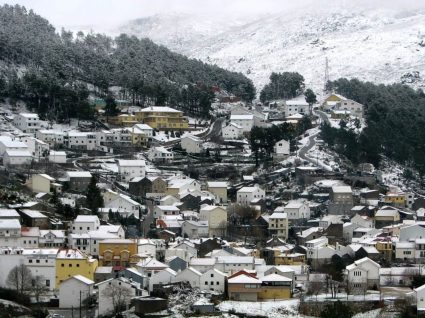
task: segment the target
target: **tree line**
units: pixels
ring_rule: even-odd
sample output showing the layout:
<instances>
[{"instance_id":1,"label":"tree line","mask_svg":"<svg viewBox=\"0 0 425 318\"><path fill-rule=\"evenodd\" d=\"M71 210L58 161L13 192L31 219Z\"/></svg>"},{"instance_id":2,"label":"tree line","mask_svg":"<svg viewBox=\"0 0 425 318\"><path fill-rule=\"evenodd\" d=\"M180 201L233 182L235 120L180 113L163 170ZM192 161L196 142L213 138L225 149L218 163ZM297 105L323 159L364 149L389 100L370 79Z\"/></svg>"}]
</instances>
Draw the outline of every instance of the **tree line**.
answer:
<instances>
[{"instance_id":1,"label":"tree line","mask_svg":"<svg viewBox=\"0 0 425 318\"><path fill-rule=\"evenodd\" d=\"M115 38L99 34L73 33L62 29L59 35L47 20L22 6L0 5L0 59L5 67L0 68L0 96L24 100L30 108L49 119L65 120L71 117L90 118L94 115L87 101L90 93L102 97L106 96L110 87L117 86L121 88L120 96L137 105L169 105L186 108L190 111L206 114L214 96L212 87L218 87L249 102L255 97L255 89L251 81L240 73L231 72L173 52L162 46L157 45L148 39L141 39L123 34Z\"/></svg>"},{"instance_id":2,"label":"tree line","mask_svg":"<svg viewBox=\"0 0 425 318\"><path fill-rule=\"evenodd\" d=\"M325 125L322 130L322 135L325 141L330 144L354 162L368 162L378 165L382 154L404 165L417 169L422 176L425 172L425 94L421 89L415 90L409 86L400 84L384 85L377 85L370 82L363 82L357 79L350 80L342 78L327 84L327 88L365 105L366 113L366 126L358 136L348 128L335 129Z\"/></svg>"},{"instance_id":3,"label":"tree line","mask_svg":"<svg viewBox=\"0 0 425 318\"><path fill-rule=\"evenodd\" d=\"M249 140L251 147L252 151L255 156L257 166L259 159L270 159L272 154L274 145L279 141L283 139L287 140L293 144L295 142L295 138L303 133L308 129L312 128L312 124L310 118L305 116L298 122L299 123L295 126L289 123L284 123L280 125L274 125L268 128L254 126L250 133Z\"/></svg>"}]
</instances>

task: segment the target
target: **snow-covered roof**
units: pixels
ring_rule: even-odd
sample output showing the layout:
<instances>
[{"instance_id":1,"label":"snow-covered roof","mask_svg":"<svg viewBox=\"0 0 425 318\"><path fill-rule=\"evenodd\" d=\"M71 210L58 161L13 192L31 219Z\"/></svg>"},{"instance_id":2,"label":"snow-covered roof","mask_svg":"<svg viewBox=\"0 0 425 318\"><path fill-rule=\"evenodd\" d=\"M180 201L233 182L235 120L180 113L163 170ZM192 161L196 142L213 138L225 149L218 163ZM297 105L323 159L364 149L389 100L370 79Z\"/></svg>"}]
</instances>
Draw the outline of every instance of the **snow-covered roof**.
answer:
<instances>
[{"instance_id":1,"label":"snow-covered roof","mask_svg":"<svg viewBox=\"0 0 425 318\"><path fill-rule=\"evenodd\" d=\"M21 225L18 219L0 219L0 229L20 229L21 227Z\"/></svg>"},{"instance_id":2,"label":"snow-covered roof","mask_svg":"<svg viewBox=\"0 0 425 318\"><path fill-rule=\"evenodd\" d=\"M252 193L256 191L261 190L261 188L254 186L256 187L242 187L239 191L238 189L238 193Z\"/></svg>"},{"instance_id":3,"label":"snow-covered roof","mask_svg":"<svg viewBox=\"0 0 425 318\"><path fill-rule=\"evenodd\" d=\"M19 219L19 213L14 209L8 209L0 208L0 218L13 218L18 217Z\"/></svg>"},{"instance_id":4,"label":"snow-covered roof","mask_svg":"<svg viewBox=\"0 0 425 318\"><path fill-rule=\"evenodd\" d=\"M39 118L38 114L34 113L19 113L20 116L27 118Z\"/></svg>"},{"instance_id":5,"label":"snow-covered roof","mask_svg":"<svg viewBox=\"0 0 425 318\"><path fill-rule=\"evenodd\" d=\"M35 210L24 209L20 212L26 215L31 218L47 218L47 216L43 214L39 211Z\"/></svg>"},{"instance_id":6,"label":"snow-covered roof","mask_svg":"<svg viewBox=\"0 0 425 318\"><path fill-rule=\"evenodd\" d=\"M68 279L75 279L87 285L93 285L94 283L95 282L81 275L75 275Z\"/></svg>"},{"instance_id":7,"label":"snow-covered roof","mask_svg":"<svg viewBox=\"0 0 425 318\"><path fill-rule=\"evenodd\" d=\"M304 202L302 201L293 200L289 202L288 203L285 207L285 208L290 209L297 209L301 208L304 204Z\"/></svg>"},{"instance_id":8,"label":"snow-covered roof","mask_svg":"<svg viewBox=\"0 0 425 318\"><path fill-rule=\"evenodd\" d=\"M87 178L91 178L91 173L87 171L65 171L66 175L70 178L83 178L81 177Z\"/></svg>"},{"instance_id":9,"label":"snow-covered roof","mask_svg":"<svg viewBox=\"0 0 425 318\"><path fill-rule=\"evenodd\" d=\"M95 222L99 223L99 219L98 216L94 215L78 215L74 221L74 223L81 222Z\"/></svg>"},{"instance_id":10,"label":"snow-covered roof","mask_svg":"<svg viewBox=\"0 0 425 318\"><path fill-rule=\"evenodd\" d=\"M235 277L228 279L228 283L231 284L261 284L261 281L258 279L251 276L244 274L242 274Z\"/></svg>"},{"instance_id":11,"label":"snow-covered roof","mask_svg":"<svg viewBox=\"0 0 425 318\"><path fill-rule=\"evenodd\" d=\"M5 151L5 155L6 153L8 157L32 157L32 154L27 150L12 150L8 149Z\"/></svg>"},{"instance_id":12,"label":"snow-covered roof","mask_svg":"<svg viewBox=\"0 0 425 318\"><path fill-rule=\"evenodd\" d=\"M118 161L118 165L122 167L141 167L145 166L145 161L143 160L125 160L119 159Z\"/></svg>"},{"instance_id":13,"label":"snow-covered roof","mask_svg":"<svg viewBox=\"0 0 425 318\"><path fill-rule=\"evenodd\" d=\"M269 219L287 219L288 217L287 218L287 213L283 212L275 212L271 215L270 215Z\"/></svg>"},{"instance_id":14,"label":"snow-covered roof","mask_svg":"<svg viewBox=\"0 0 425 318\"><path fill-rule=\"evenodd\" d=\"M207 182L208 189L209 188L227 188L227 184L228 185L226 181L221 182L219 181L211 181Z\"/></svg>"},{"instance_id":15,"label":"snow-covered roof","mask_svg":"<svg viewBox=\"0 0 425 318\"><path fill-rule=\"evenodd\" d=\"M84 253L77 249L62 249L58 251L57 258L60 259L86 259L87 257Z\"/></svg>"},{"instance_id":16,"label":"snow-covered roof","mask_svg":"<svg viewBox=\"0 0 425 318\"><path fill-rule=\"evenodd\" d=\"M176 113L180 113L182 112L175 109L169 107L163 106L149 106L151 107L147 107L140 110L140 112L165 112Z\"/></svg>"},{"instance_id":17,"label":"snow-covered roof","mask_svg":"<svg viewBox=\"0 0 425 318\"><path fill-rule=\"evenodd\" d=\"M239 115L231 115L230 117L230 121L237 120L252 120L254 119L254 115L250 114L242 115L237 114Z\"/></svg>"},{"instance_id":18,"label":"snow-covered roof","mask_svg":"<svg viewBox=\"0 0 425 318\"><path fill-rule=\"evenodd\" d=\"M261 278L260 277L261 282L291 282L292 280L292 279L278 274L274 274L274 273L265 276Z\"/></svg>"},{"instance_id":19,"label":"snow-covered roof","mask_svg":"<svg viewBox=\"0 0 425 318\"><path fill-rule=\"evenodd\" d=\"M332 188L332 192L335 193L352 193L352 190L350 186L333 186Z\"/></svg>"}]
</instances>

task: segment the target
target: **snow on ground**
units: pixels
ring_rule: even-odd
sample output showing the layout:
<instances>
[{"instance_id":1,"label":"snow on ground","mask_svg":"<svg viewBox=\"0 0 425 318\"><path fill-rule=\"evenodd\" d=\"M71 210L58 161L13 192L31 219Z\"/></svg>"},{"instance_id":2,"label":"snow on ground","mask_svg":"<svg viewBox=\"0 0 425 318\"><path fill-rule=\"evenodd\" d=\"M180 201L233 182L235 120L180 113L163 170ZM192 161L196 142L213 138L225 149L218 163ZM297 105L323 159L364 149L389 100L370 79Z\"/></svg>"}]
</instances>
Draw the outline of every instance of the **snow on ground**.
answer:
<instances>
[{"instance_id":1,"label":"snow on ground","mask_svg":"<svg viewBox=\"0 0 425 318\"><path fill-rule=\"evenodd\" d=\"M301 146L303 147L308 145L310 141L310 137L319 133L320 133L320 127L318 126L308 130L304 133L304 137L298 141L299 146Z\"/></svg>"},{"instance_id":2,"label":"snow on ground","mask_svg":"<svg viewBox=\"0 0 425 318\"><path fill-rule=\"evenodd\" d=\"M335 160L335 154L332 154L326 151L328 149L327 148L319 146L316 144L307 152L306 156L315 162L319 166L328 171L333 171L337 169L339 169L339 165Z\"/></svg>"},{"instance_id":3,"label":"snow on ground","mask_svg":"<svg viewBox=\"0 0 425 318\"><path fill-rule=\"evenodd\" d=\"M233 312L240 313L253 316L257 315L262 316L278 318L295 317L301 317L298 313L297 307L298 309L299 299L291 299L289 300L272 301L264 302L256 302L234 301L225 301L221 303L216 307L222 312Z\"/></svg>"},{"instance_id":4,"label":"snow on ground","mask_svg":"<svg viewBox=\"0 0 425 318\"><path fill-rule=\"evenodd\" d=\"M368 311L363 313L359 313L353 316L353 318L378 318L380 314L382 309L376 309L374 310Z\"/></svg>"},{"instance_id":5,"label":"snow on ground","mask_svg":"<svg viewBox=\"0 0 425 318\"><path fill-rule=\"evenodd\" d=\"M151 138L154 139L160 142L166 142L178 140L181 138L171 137L171 134L168 134L168 136L165 132L161 131L159 132L157 132L156 135Z\"/></svg>"}]
</instances>

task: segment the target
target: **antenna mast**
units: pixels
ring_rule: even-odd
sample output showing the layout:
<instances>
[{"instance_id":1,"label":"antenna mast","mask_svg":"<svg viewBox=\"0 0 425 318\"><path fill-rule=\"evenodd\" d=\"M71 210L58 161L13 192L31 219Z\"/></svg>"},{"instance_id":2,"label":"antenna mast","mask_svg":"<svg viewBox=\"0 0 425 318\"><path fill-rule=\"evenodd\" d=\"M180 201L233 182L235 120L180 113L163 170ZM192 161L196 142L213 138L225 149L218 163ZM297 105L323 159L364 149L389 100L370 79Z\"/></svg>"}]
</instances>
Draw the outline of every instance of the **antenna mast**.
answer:
<instances>
[{"instance_id":1,"label":"antenna mast","mask_svg":"<svg viewBox=\"0 0 425 318\"><path fill-rule=\"evenodd\" d=\"M326 57L325 60L325 67L324 84L324 91L326 91L326 85L330 79L329 78L329 66L328 57Z\"/></svg>"}]
</instances>

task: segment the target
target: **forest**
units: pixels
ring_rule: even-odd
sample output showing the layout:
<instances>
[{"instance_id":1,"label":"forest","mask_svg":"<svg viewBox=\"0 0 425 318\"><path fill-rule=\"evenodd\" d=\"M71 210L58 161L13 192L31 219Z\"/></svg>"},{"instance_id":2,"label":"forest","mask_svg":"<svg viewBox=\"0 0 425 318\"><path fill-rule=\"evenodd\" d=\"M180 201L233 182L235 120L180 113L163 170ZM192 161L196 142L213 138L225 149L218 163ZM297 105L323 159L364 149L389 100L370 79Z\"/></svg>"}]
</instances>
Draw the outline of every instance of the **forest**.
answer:
<instances>
[{"instance_id":1,"label":"forest","mask_svg":"<svg viewBox=\"0 0 425 318\"><path fill-rule=\"evenodd\" d=\"M44 118L59 120L65 120L71 117L89 118L94 114L88 103L88 95L94 91L98 97L106 96L110 87L117 86L121 88L122 97L137 105L167 105L207 114L213 97L213 88L219 87L249 102L255 97L255 89L251 81L242 74L228 71L172 52L165 47L157 45L148 39L141 39L123 34L114 39L106 35L96 34L73 33L62 29L59 34L47 20L22 6L0 5L0 97L8 97L14 100L23 99L30 108L37 112Z\"/></svg>"},{"instance_id":2,"label":"forest","mask_svg":"<svg viewBox=\"0 0 425 318\"><path fill-rule=\"evenodd\" d=\"M277 73L273 72L270 76L270 82L264 87L260 93L260 99L263 103L268 101L280 99L291 99L296 97L302 94L305 86L304 81L304 77L300 74L296 72L289 72Z\"/></svg>"},{"instance_id":3,"label":"forest","mask_svg":"<svg viewBox=\"0 0 425 318\"><path fill-rule=\"evenodd\" d=\"M360 135L358 135L346 128L336 129L326 125L322 128L322 134L325 141L333 146L355 163L360 162L368 162L378 165L382 154L408 167L417 169L422 176L425 172L425 93L421 90L415 90L409 86L400 84L384 85L377 85L370 82L363 82L356 79L349 80L344 78L326 84L328 91L334 91L348 98L352 99L365 105L366 111L366 126Z\"/></svg>"}]
</instances>

